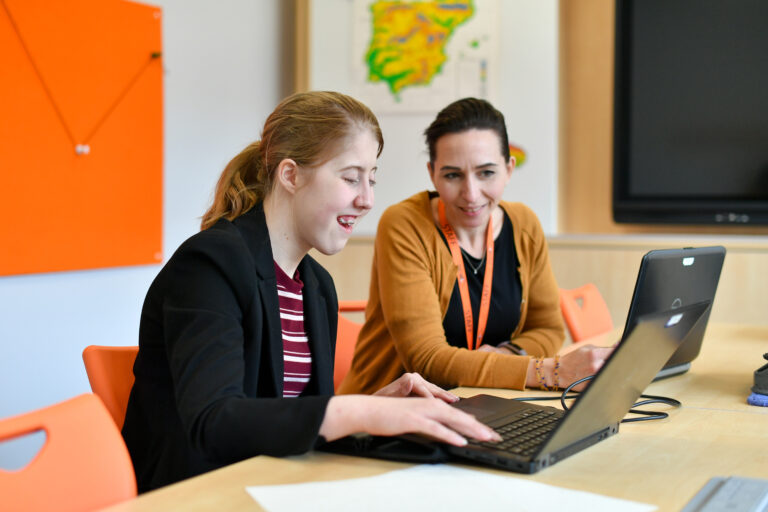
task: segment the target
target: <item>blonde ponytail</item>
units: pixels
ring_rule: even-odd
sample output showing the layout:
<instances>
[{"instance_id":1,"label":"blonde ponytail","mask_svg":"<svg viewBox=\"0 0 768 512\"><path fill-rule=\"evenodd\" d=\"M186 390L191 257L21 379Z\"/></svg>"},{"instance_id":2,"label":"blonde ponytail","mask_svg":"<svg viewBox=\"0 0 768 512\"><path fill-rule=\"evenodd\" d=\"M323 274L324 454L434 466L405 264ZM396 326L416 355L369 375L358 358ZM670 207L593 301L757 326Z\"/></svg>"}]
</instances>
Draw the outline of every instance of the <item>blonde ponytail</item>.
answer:
<instances>
[{"instance_id":1,"label":"blonde ponytail","mask_svg":"<svg viewBox=\"0 0 768 512\"><path fill-rule=\"evenodd\" d=\"M259 140L249 145L231 160L225 168L217 183L213 203L206 213L202 216L201 229L205 230L215 224L221 217L231 220L251 209L256 203L263 199L264 195L259 178L260 170L264 168L262 160Z\"/></svg>"}]
</instances>

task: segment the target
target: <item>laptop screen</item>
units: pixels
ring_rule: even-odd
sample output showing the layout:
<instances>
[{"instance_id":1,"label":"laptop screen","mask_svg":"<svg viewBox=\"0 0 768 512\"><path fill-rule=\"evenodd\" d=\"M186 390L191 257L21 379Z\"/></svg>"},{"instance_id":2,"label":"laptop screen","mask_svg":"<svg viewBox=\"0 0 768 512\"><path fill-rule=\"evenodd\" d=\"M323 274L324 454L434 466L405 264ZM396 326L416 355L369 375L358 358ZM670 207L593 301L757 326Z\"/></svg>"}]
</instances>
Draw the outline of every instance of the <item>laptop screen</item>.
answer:
<instances>
[{"instance_id":1,"label":"laptop screen","mask_svg":"<svg viewBox=\"0 0 768 512\"><path fill-rule=\"evenodd\" d=\"M664 363L709 311L711 303L705 302L691 305L674 310L640 316L630 333L622 340L586 389L577 399L545 445L543 452L550 453L564 448L610 425L618 424Z\"/></svg>"},{"instance_id":2,"label":"laptop screen","mask_svg":"<svg viewBox=\"0 0 768 512\"><path fill-rule=\"evenodd\" d=\"M642 259L625 326L625 332L629 332L636 322L638 317L646 314L663 311L706 301L713 302L726 252L725 248L721 246L659 250L649 251ZM702 322L693 329L679 349L672 354L664 367L670 367L690 363L699 353L710 313L706 311Z\"/></svg>"}]
</instances>

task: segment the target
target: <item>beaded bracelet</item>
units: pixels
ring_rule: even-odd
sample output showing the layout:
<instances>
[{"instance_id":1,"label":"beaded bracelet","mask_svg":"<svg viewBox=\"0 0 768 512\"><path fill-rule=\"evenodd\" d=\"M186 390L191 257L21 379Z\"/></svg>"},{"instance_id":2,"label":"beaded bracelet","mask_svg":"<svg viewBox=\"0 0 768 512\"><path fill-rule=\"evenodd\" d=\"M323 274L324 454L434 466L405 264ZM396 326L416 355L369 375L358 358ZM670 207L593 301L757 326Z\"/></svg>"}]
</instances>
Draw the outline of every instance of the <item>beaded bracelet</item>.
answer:
<instances>
[{"instance_id":1,"label":"beaded bracelet","mask_svg":"<svg viewBox=\"0 0 768 512\"><path fill-rule=\"evenodd\" d=\"M540 388L544 390L550 390L546 383L546 380L544 376L542 370L544 359L536 357L535 360L535 371L540 384Z\"/></svg>"},{"instance_id":2,"label":"beaded bracelet","mask_svg":"<svg viewBox=\"0 0 768 512\"><path fill-rule=\"evenodd\" d=\"M561 355L555 355L554 379L554 388L555 390L560 388L559 381L560 356Z\"/></svg>"}]
</instances>

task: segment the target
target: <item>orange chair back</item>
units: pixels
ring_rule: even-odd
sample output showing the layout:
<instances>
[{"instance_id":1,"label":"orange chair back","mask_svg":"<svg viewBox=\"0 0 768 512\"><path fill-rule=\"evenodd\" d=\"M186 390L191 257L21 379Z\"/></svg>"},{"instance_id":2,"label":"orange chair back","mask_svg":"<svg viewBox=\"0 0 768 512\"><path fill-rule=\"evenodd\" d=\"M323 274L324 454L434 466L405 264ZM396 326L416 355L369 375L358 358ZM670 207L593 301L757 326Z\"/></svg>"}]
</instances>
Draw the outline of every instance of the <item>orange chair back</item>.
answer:
<instances>
[{"instance_id":1,"label":"orange chair back","mask_svg":"<svg viewBox=\"0 0 768 512\"><path fill-rule=\"evenodd\" d=\"M367 300L350 300L346 301L339 301L339 312L364 312L367 304Z\"/></svg>"},{"instance_id":2,"label":"orange chair back","mask_svg":"<svg viewBox=\"0 0 768 512\"><path fill-rule=\"evenodd\" d=\"M103 404L95 394L85 394L52 406L0 421L0 442L44 430L46 440L39 452L27 466L17 471L0 470L0 498L3 510L46 511L81 511L99 509L136 496L137 488L131 460L121 435Z\"/></svg>"},{"instance_id":3,"label":"orange chair back","mask_svg":"<svg viewBox=\"0 0 768 512\"><path fill-rule=\"evenodd\" d=\"M83 352L83 360L92 390L103 401L119 429L123 426L129 397L134 381L133 367L138 351L138 346L102 346L92 345L85 348Z\"/></svg>"},{"instance_id":4,"label":"orange chair back","mask_svg":"<svg viewBox=\"0 0 768 512\"><path fill-rule=\"evenodd\" d=\"M334 368L334 389L337 389L350 369L358 336L363 325L348 319L340 314L343 312L364 312L367 302L364 300L361 301L340 301L339 306L339 315L337 331L336 348Z\"/></svg>"},{"instance_id":5,"label":"orange chair back","mask_svg":"<svg viewBox=\"0 0 768 512\"><path fill-rule=\"evenodd\" d=\"M613 324L610 312L601 294L594 284L588 283L578 288L569 290L560 289L560 302L562 314L573 341L577 342L613 330Z\"/></svg>"}]
</instances>

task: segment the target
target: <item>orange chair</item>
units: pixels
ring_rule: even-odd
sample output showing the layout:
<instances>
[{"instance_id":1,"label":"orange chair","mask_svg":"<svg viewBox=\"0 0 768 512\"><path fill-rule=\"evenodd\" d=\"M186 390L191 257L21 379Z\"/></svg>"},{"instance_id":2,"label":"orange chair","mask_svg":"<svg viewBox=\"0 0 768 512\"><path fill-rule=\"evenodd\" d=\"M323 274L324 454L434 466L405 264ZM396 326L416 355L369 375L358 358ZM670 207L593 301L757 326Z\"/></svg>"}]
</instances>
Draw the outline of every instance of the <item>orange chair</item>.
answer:
<instances>
[{"instance_id":1,"label":"orange chair","mask_svg":"<svg viewBox=\"0 0 768 512\"><path fill-rule=\"evenodd\" d=\"M340 384L350 369L358 336L361 329L362 325L348 319L341 314L343 312L364 312L367 302L363 300L361 301L340 301L339 306L339 314L337 331L336 348L334 368L334 389L338 389Z\"/></svg>"},{"instance_id":2,"label":"orange chair","mask_svg":"<svg viewBox=\"0 0 768 512\"><path fill-rule=\"evenodd\" d=\"M364 312L367 305L367 300L350 300L346 301L339 301L339 312Z\"/></svg>"},{"instance_id":3,"label":"orange chair","mask_svg":"<svg viewBox=\"0 0 768 512\"><path fill-rule=\"evenodd\" d=\"M564 319L573 341L577 342L613 330L613 324L610 312L601 294L594 284L588 283L578 288L569 290L560 289L560 306Z\"/></svg>"},{"instance_id":4,"label":"orange chair","mask_svg":"<svg viewBox=\"0 0 768 512\"><path fill-rule=\"evenodd\" d=\"M93 392L101 398L114 420L118 428L122 429L125 417L130 392L134 382L133 366L138 350L138 346L102 346L92 345L85 348L82 355L89 381Z\"/></svg>"},{"instance_id":5,"label":"orange chair","mask_svg":"<svg viewBox=\"0 0 768 512\"><path fill-rule=\"evenodd\" d=\"M17 471L0 470L0 498L3 510L46 511L81 511L99 509L135 497L137 492L135 477L130 457L121 435L101 400L95 394L84 394L55 405L0 421L0 442L44 430L46 440L39 452L27 466Z\"/></svg>"}]
</instances>

